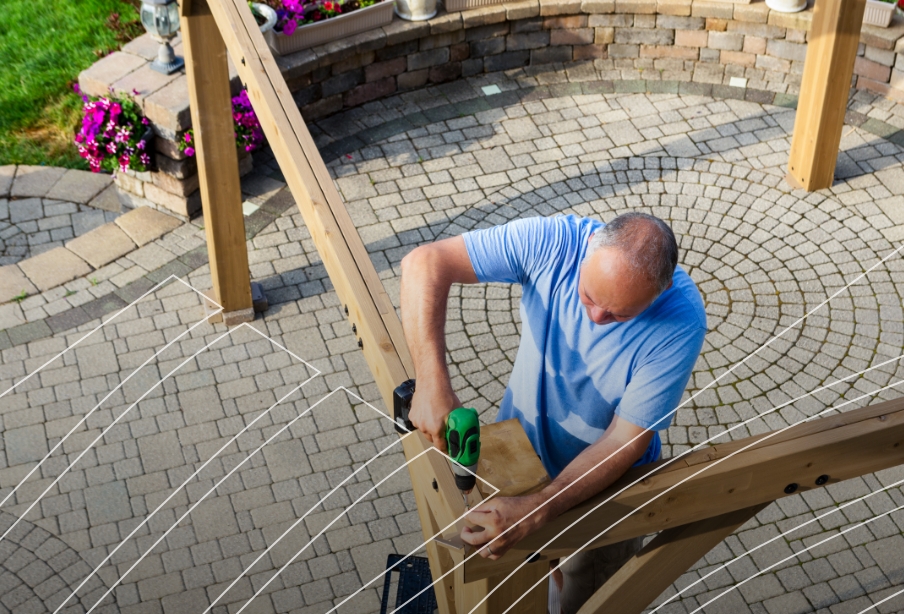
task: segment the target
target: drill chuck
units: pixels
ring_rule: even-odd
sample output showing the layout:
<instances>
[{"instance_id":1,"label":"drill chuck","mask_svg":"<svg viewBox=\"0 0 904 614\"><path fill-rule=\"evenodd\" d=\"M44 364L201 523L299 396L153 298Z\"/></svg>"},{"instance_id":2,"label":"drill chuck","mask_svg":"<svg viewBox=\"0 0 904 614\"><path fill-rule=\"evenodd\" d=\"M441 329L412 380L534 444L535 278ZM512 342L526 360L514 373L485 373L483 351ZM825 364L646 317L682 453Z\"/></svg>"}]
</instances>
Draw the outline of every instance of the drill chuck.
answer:
<instances>
[{"instance_id":1,"label":"drill chuck","mask_svg":"<svg viewBox=\"0 0 904 614\"><path fill-rule=\"evenodd\" d=\"M453 463L452 467L456 486L459 490L466 494L470 493L476 483L476 476L477 464L466 467L459 466Z\"/></svg>"}]
</instances>

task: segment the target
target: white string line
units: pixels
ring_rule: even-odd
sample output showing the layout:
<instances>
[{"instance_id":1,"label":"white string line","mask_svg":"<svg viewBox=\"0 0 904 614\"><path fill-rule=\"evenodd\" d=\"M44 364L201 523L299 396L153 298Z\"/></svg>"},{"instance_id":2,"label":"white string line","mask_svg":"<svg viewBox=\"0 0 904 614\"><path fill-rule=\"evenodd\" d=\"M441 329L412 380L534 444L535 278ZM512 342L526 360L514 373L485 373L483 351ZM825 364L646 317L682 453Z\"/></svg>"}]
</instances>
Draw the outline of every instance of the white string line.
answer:
<instances>
[{"instance_id":1,"label":"white string line","mask_svg":"<svg viewBox=\"0 0 904 614\"><path fill-rule=\"evenodd\" d=\"M868 372L904 358L904 354L896 358L889 359L865 370L851 375L816 389L784 403L733 426L725 431L721 432L668 460L660 466L644 475L614 494L599 505L607 503L629 488L644 480L652 474L690 454L707 444L730 433L734 430L770 414L796 402L843 382L862 375ZM519 523L537 511L558 495L558 493L539 506L529 514L488 542L491 545ZM479 553L477 550L451 569L445 574L431 584L432 587L450 573ZM589 473L592 469L577 478L581 479ZM412 598L412 600L421 594L420 592ZM561 492L570 487L569 485ZM605 462L609 457L600 463Z\"/></svg>"},{"instance_id":2,"label":"white string line","mask_svg":"<svg viewBox=\"0 0 904 614\"><path fill-rule=\"evenodd\" d=\"M190 333L197 327L205 323L208 318L203 318L192 326L181 333L142 363L139 367L134 370L105 396L72 427L70 431L63 436L53 447L19 482L0 502L0 507L2 507L12 495L16 493L23 484L58 450L72 434L84 424L97 409L145 366L184 336Z\"/></svg>"},{"instance_id":3,"label":"white string line","mask_svg":"<svg viewBox=\"0 0 904 614\"><path fill-rule=\"evenodd\" d=\"M447 530L465 518L471 511L475 510L498 494L499 490L497 488L496 491L488 496L472 508L466 511L417 547L372 579L365 583L361 587L330 609L324 614L329 614L333 612L364 590L373 583L380 579L399 565L405 560L427 546L432 541L443 534Z\"/></svg>"},{"instance_id":4,"label":"white string line","mask_svg":"<svg viewBox=\"0 0 904 614\"><path fill-rule=\"evenodd\" d=\"M316 374L310 377L278 400L266 410L262 412L250 422L239 432L235 435L187 478L162 502L131 531L94 569L70 594L55 610L54 614L58 613L65 605L99 570L103 566L114 556L116 552L146 524L174 497L194 478L204 469L224 450L233 443L259 420L268 414L273 409L280 404L287 398L299 390L313 379L320 375Z\"/></svg>"},{"instance_id":5,"label":"white string line","mask_svg":"<svg viewBox=\"0 0 904 614\"><path fill-rule=\"evenodd\" d=\"M25 511L14 522L0 537L1 542L9 533L40 501L96 443L102 439L125 415L174 373L202 352L221 339L229 335L233 331L228 331L197 351L193 355L186 359L144 393L133 403L116 417L53 481Z\"/></svg>"},{"instance_id":6,"label":"white string line","mask_svg":"<svg viewBox=\"0 0 904 614\"><path fill-rule=\"evenodd\" d=\"M771 438L797 425L821 416L831 411L836 411L840 408L889 389L904 384L904 380L881 388L873 392L864 394L835 407L831 407L812 416L807 417L781 429L771 432L765 436L729 454L725 457L711 462L695 473L685 478L639 506L629 514L624 516L589 540L572 554L560 559L559 567L571 558L589 546L607 532L641 509L688 481L729 459L736 455L762 443ZM604 501L594 507L572 523L543 545L540 550L547 547L559 536L573 527L606 502ZM514 601L512 605L501 614L505 614L527 594L526 593ZM551 570L538 582L531 587L528 592L551 575ZM478 605L486 600L498 587L498 584ZM523 562L518 568L507 576L506 580L525 564ZM472 614L476 607L467 614Z\"/></svg>"},{"instance_id":7,"label":"white string line","mask_svg":"<svg viewBox=\"0 0 904 614\"><path fill-rule=\"evenodd\" d=\"M779 338L827 304L833 299L862 279L879 266L904 249L904 245L901 245L845 285L815 307L799 318L750 354L714 379L679 405L668 414L655 423L658 424L664 420L669 420L678 410L704 392L730 373L748 361ZM645 434L645 430L624 444L618 449L562 489L520 520L516 521L513 525L489 542L491 544L533 514L570 488ZM658 470L676 461L694 449L685 452L675 457L656 469ZM440 579L474 556L478 554L479 550L477 550L446 573ZM425 587L408 601L408 603L430 587ZM434 585L440 580L435 580L430 586ZM647 473L641 480L651 474ZM495 589L503 584L499 583ZM611 498L603 502L608 502ZM523 566L526 562L518 566Z\"/></svg>"},{"instance_id":8,"label":"white string line","mask_svg":"<svg viewBox=\"0 0 904 614\"><path fill-rule=\"evenodd\" d=\"M871 605L857 614L865 614L871 610L888 601L900 595L904 594L904 588L898 591Z\"/></svg>"},{"instance_id":9,"label":"white string line","mask_svg":"<svg viewBox=\"0 0 904 614\"><path fill-rule=\"evenodd\" d=\"M33 372L24 377L0 395L1 398L45 368L45 367L92 335L105 325L115 319L149 295L156 291L162 286L174 278L186 285L197 293L199 292L175 275L171 275L163 280L126 306L122 308L108 319L103 321L99 325L39 367ZM216 302L206 298L204 294L198 293L205 299L216 305L219 309L211 315L214 315L224 308Z\"/></svg>"},{"instance_id":10,"label":"white string line","mask_svg":"<svg viewBox=\"0 0 904 614\"><path fill-rule=\"evenodd\" d=\"M709 601L693 610L690 614L696 614L717 600L748 582L781 564L797 557L819 546L879 519L898 511L904 509L904 504L891 510L875 516L852 526L834 535L828 537L791 555L784 558L763 569L728 588L718 595Z\"/></svg>"},{"instance_id":11,"label":"white string line","mask_svg":"<svg viewBox=\"0 0 904 614\"><path fill-rule=\"evenodd\" d=\"M270 583L280 575L283 570L291 564L315 541L321 536L334 524L346 514L359 502L398 472L434 448L431 447L424 450L395 469L360 496L340 514L322 529L300 550L294 555L261 586L235 614L240 614L250 605L253 600L265 590ZM411 432L399 439L410 436Z\"/></svg>"},{"instance_id":12,"label":"white string line","mask_svg":"<svg viewBox=\"0 0 904 614\"><path fill-rule=\"evenodd\" d=\"M380 451L372 458L355 470L301 516L284 532L271 544L264 550L248 565L240 573L209 605L202 614L207 614L226 593L237 583L275 546L314 510L346 483L369 465L376 460L385 452L402 441L404 436L397 439Z\"/></svg>"},{"instance_id":13,"label":"white string line","mask_svg":"<svg viewBox=\"0 0 904 614\"><path fill-rule=\"evenodd\" d=\"M278 543L287 535L306 517L317 507L319 506L346 482L380 456L391 447L402 441L407 435L411 433L406 427L400 426L408 432L394 442L379 452L371 459L366 463L357 469L307 511L303 516L299 518L287 529L271 544L250 564L238 575L235 579L208 607L202 614L207 614L226 593L238 582ZM474 509L497 494L499 489L466 467L450 458L448 460L490 487L494 490L487 498L479 503ZM350 599L366 588L370 583L379 578L412 554L429 542L426 542L398 561L391 567L363 586L345 600ZM448 528L455 524L459 520L464 518L468 512L466 511L456 520L434 536L439 535ZM316 540L316 536L297 553L296 557ZM277 573L277 575L281 573L292 561L283 565ZM426 451L434 451L441 454L439 451L432 447L428 447ZM347 507L345 512L348 512L354 506L354 502L351 506ZM407 466L416 459L412 459L412 461L407 461L403 466ZM357 395L353 395L363 401ZM341 603L334 607L340 607Z\"/></svg>"},{"instance_id":14,"label":"white string line","mask_svg":"<svg viewBox=\"0 0 904 614\"><path fill-rule=\"evenodd\" d=\"M904 484L904 480L900 480L887 486L827 511L820 515L788 530L739 555L733 559L719 566L675 594L651 611L649 614L654 614L658 611L693 587L699 584L715 574L773 542L786 537L791 534L834 513L839 512L850 506L863 501L875 495Z\"/></svg>"},{"instance_id":15,"label":"white string line","mask_svg":"<svg viewBox=\"0 0 904 614\"><path fill-rule=\"evenodd\" d=\"M436 533L428 540L424 542L372 579L325 613L329 614L333 612L364 590L373 583L380 579L399 565L406 559L412 556L426 546L448 529L455 525L459 521L465 518L470 511L474 511L494 497L498 493L493 493L472 508L468 510L445 527Z\"/></svg>"},{"instance_id":16,"label":"white string line","mask_svg":"<svg viewBox=\"0 0 904 614\"><path fill-rule=\"evenodd\" d=\"M174 523L170 528L166 531L133 563L131 567L117 579L107 591L85 614L90 614L123 580L151 552L199 505L227 479L272 441L284 432L308 412L340 390L358 399L388 419L380 410L369 403L360 399L357 395L348 390L344 386L340 386L325 396L279 429L232 469L215 484L196 502L187 509Z\"/></svg>"}]
</instances>

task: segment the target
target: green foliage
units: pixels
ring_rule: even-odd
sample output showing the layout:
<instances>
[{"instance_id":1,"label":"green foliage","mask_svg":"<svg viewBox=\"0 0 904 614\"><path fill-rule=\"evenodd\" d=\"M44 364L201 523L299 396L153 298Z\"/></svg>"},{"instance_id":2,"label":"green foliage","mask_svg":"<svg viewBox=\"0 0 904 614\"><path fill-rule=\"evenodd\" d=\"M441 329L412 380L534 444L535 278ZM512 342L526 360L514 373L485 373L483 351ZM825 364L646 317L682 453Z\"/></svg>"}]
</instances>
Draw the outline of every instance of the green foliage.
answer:
<instances>
[{"instance_id":1,"label":"green foliage","mask_svg":"<svg viewBox=\"0 0 904 614\"><path fill-rule=\"evenodd\" d=\"M23 290L17 295L15 296L11 299L17 303L21 303L28 296L27 291Z\"/></svg>"},{"instance_id":2,"label":"green foliage","mask_svg":"<svg viewBox=\"0 0 904 614\"><path fill-rule=\"evenodd\" d=\"M0 164L47 164L86 169L87 165L79 156L72 140L81 115L81 100L71 90L79 72L89 67L108 51L116 48L134 33L138 14L133 0L80 0L68 2L49 0L2 0L0 14L0 101ZM110 22L112 12L120 16Z\"/></svg>"}]
</instances>

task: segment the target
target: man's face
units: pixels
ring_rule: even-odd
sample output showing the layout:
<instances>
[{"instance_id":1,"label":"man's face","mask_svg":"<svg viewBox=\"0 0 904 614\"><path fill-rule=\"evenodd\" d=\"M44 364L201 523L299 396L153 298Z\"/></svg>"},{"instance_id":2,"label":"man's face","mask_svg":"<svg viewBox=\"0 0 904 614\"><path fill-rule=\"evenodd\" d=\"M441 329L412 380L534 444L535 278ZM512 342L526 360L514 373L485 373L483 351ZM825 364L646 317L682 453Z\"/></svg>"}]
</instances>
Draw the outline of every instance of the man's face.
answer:
<instances>
[{"instance_id":1,"label":"man's face","mask_svg":"<svg viewBox=\"0 0 904 614\"><path fill-rule=\"evenodd\" d=\"M639 315L654 301L657 295L654 287L648 281L631 274L614 248L601 247L589 257L581 267L578 290L580 299L586 310L589 318L595 323L601 325L627 321Z\"/></svg>"}]
</instances>

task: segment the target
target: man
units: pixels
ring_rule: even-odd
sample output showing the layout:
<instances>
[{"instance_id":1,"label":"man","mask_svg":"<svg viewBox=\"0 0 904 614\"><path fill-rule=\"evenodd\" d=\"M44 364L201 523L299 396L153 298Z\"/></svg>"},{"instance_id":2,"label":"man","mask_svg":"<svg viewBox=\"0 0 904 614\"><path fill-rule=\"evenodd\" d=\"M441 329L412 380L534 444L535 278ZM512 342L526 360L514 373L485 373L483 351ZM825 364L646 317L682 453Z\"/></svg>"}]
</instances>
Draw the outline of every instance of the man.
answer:
<instances>
[{"instance_id":1,"label":"man","mask_svg":"<svg viewBox=\"0 0 904 614\"><path fill-rule=\"evenodd\" d=\"M522 284L522 339L497 419L518 418L553 481L540 492L529 496L492 499L469 514L469 521L485 529L479 533L466 528L461 537L486 557L496 559L527 535L614 482L631 466L656 461L662 448L657 430L667 429L699 355L707 327L703 301L691 278L677 265L678 247L671 229L662 220L643 213L627 213L607 223L573 216L524 219L419 247L402 260L402 321L415 366L417 385L410 413L411 421L442 451L445 416L460 403L452 389L445 359L444 326L448 293L452 283L503 282ZM571 614L640 547L640 539L580 554L563 565L562 613Z\"/></svg>"}]
</instances>

